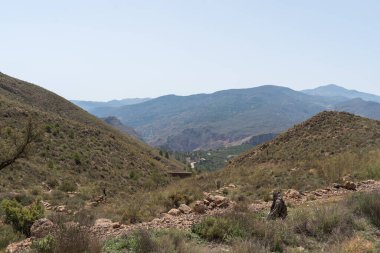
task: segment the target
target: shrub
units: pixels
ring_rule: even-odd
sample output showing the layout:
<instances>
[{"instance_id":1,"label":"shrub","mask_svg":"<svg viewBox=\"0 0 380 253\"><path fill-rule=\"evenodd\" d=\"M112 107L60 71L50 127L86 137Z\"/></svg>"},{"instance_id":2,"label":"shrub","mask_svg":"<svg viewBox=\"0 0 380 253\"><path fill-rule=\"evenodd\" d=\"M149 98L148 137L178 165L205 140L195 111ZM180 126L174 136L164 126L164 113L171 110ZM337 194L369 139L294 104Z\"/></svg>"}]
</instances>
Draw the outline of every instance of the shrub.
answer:
<instances>
[{"instance_id":1,"label":"shrub","mask_svg":"<svg viewBox=\"0 0 380 253\"><path fill-rule=\"evenodd\" d=\"M307 211L303 210L294 215L293 220L293 226L296 232L303 235L308 236L315 237L317 240L324 241L333 235L336 236L340 236L341 238L350 236L352 234L354 225L354 219L351 212L341 205L331 205L329 206L321 207L317 207L316 209Z\"/></svg>"},{"instance_id":2,"label":"shrub","mask_svg":"<svg viewBox=\"0 0 380 253\"><path fill-rule=\"evenodd\" d=\"M17 232L9 225L1 225L0 228L0 251L9 245L9 244L23 239L24 237L21 233Z\"/></svg>"},{"instance_id":3,"label":"shrub","mask_svg":"<svg viewBox=\"0 0 380 253\"><path fill-rule=\"evenodd\" d=\"M107 253L119 253L125 251L127 248L128 250L128 243L126 239L122 238L114 238L104 242L102 249L102 252Z\"/></svg>"},{"instance_id":4,"label":"shrub","mask_svg":"<svg viewBox=\"0 0 380 253\"><path fill-rule=\"evenodd\" d=\"M374 193L362 193L354 194L348 201L349 208L350 208L354 209L356 213L365 217L373 224L379 228L380 228L380 193L376 192L372 192Z\"/></svg>"},{"instance_id":5,"label":"shrub","mask_svg":"<svg viewBox=\"0 0 380 253\"><path fill-rule=\"evenodd\" d=\"M157 245L148 232L144 230L140 230L127 237L127 248L132 252L136 253L140 253L157 252Z\"/></svg>"},{"instance_id":6,"label":"shrub","mask_svg":"<svg viewBox=\"0 0 380 253\"><path fill-rule=\"evenodd\" d=\"M76 165L80 165L81 163L81 158L79 154L77 152L74 156L74 161Z\"/></svg>"},{"instance_id":7,"label":"shrub","mask_svg":"<svg viewBox=\"0 0 380 253\"><path fill-rule=\"evenodd\" d=\"M235 238L243 237L247 231L242 227L240 223L230 217L226 216L222 216L218 217L209 217L205 218L201 223L195 224L192 228L192 232L207 240L212 241L214 240L219 241L223 241L228 242Z\"/></svg>"},{"instance_id":8,"label":"shrub","mask_svg":"<svg viewBox=\"0 0 380 253\"><path fill-rule=\"evenodd\" d=\"M33 249L40 253L54 253L54 247L55 241L53 236L52 235L48 235L43 238L38 240L33 241L32 246Z\"/></svg>"},{"instance_id":9,"label":"shrub","mask_svg":"<svg viewBox=\"0 0 380 253\"><path fill-rule=\"evenodd\" d=\"M14 228L16 230L30 237L30 229L34 222L35 221L43 217L44 213L44 208L42 204L38 201L27 207L22 206L21 204L16 201L6 199L1 202L2 209L3 207L5 214L5 219L6 223L11 224Z\"/></svg>"},{"instance_id":10,"label":"shrub","mask_svg":"<svg viewBox=\"0 0 380 253\"><path fill-rule=\"evenodd\" d=\"M92 240L88 232L80 227L74 224L67 224L65 225L61 225L55 237L55 246L54 253L75 253L79 252L94 253L101 253L101 247L97 241Z\"/></svg>"},{"instance_id":11,"label":"shrub","mask_svg":"<svg viewBox=\"0 0 380 253\"><path fill-rule=\"evenodd\" d=\"M66 192L72 192L77 190L77 186L75 182L70 180L64 180L61 185L60 185L58 189L61 191Z\"/></svg>"}]
</instances>

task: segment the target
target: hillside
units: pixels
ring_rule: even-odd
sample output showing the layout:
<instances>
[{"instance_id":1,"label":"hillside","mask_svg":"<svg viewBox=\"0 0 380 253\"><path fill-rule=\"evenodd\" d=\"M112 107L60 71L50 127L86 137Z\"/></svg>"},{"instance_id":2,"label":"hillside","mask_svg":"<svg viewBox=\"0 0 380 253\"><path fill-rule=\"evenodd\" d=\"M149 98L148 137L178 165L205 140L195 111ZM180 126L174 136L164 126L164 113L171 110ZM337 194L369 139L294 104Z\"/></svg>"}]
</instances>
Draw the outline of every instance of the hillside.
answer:
<instances>
[{"instance_id":1,"label":"hillside","mask_svg":"<svg viewBox=\"0 0 380 253\"><path fill-rule=\"evenodd\" d=\"M332 84L329 85L321 86L314 89L303 90L302 92L306 94L317 96L330 97L335 97L335 99L339 99L343 98L350 99L360 98L366 101L380 102L380 96L375 95L358 91L354 90L349 90L345 88Z\"/></svg>"},{"instance_id":2,"label":"hillside","mask_svg":"<svg viewBox=\"0 0 380 253\"><path fill-rule=\"evenodd\" d=\"M341 180L343 176L350 175L354 178L361 179L380 177L380 161L379 157L380 151L380 121L372 120L343 112L325 111L298 125L281 134L273 140L253 149L233 160L218 176L232 180L238 180L251 190L255 189L256 194L262 194L272 188L295 188L299 190L308 190Z\"/></svg>"},{"instance_id":3,"label":"hillside","mask_svg":"<svg viewBox=\"0 0 380 253\"><path fill-rule=\"evenodd\" d=\"M200 149L206 149L240 144L252 137L257 135L283 131L297 123L302 121L327 108L333 108L335 101L334 99L315 97L283 87L273 86L262 86L257 88L221 91L211 94L203 94L188 96L178 96L172 95L160 97L140 104L125 106L118 108L104 108L93 113L101 117L112 115L120 118L122 122L135 128L142 136L147 143L156 146L162 146L166 148L184 152Z\"/></svg>"},{"instance_id":4,"label":"hillside","mask_svg":"<svg viewBox=\"0 0 380 253\"><path fill-rule=\"evenodd\" d=\"M0 73L0 133L2 137L0 143L0 159L5 157L12 152L13 142L19 142L30 118L33 125L33 131L38 137L29 148L28 156L18 160L12 165L0 170L1 197L7 196L12 192L30 198L32 190L34 195L43 195L44 200L52 198L56 205L66 203L68 208L79 209L88 201L105 192L111 199L121 195L127 196L141 190L150 189L158 184L164 184L170 180L166 174L167 170L179 170L183 168L178 163L159 156L158 152L134 138L128 136L112 128L93 116L59 96L35 85L5 75ZM64 191L77 191L80 196L68 199ZM50 191L46 196L45 191Z\"/></svg>"}]
</instances>

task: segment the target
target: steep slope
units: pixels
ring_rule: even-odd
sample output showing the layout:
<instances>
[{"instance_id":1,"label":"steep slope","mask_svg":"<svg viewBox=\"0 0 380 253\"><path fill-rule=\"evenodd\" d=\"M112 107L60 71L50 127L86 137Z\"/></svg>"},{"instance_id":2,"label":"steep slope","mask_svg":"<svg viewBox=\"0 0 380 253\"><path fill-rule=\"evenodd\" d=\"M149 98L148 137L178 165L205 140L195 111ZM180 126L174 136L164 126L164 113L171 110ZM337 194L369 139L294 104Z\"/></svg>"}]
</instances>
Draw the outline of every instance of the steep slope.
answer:
<instances>
[{"instance_id":1,"label":"steep slope","mask_svg":"<svg viewBox=\"0 0 380 253\"><path fill-rule=\"evenodd\" d=\"M366 101L369 101L380 102L380 96L375 95L354 90L349 90L339 86L332 84L324 86L323 86L313 89L305 90L301 91L307 94L317 96L331 97L335 97L337 99L345 98L349 99L360 98Z\"/></svg>"},{"instance_id":2,"label":"steep slope","mask_svg":"<svg viewBox=\"0 0 380 253\"><path fill-rule=\"evenodd\" d=\"M119 132L88 113L57 95L35 85L5 75L0 73L0 133L2 137L0 145L0 151L2 155L7 153L10 149L6 140L22 134L29 119L31 119L34 126L34 132L38 134L38 138L30 148L28 156L19 160L14 164L0 171L1 191L5 194L12 190L17 191L29 190L35 188L41 191L48 187L52 189L59 188L65 189L66 185L71 185L70 189L79 191L86 196L80 202L100 194L105 188L107 193L115 196L120 193L127 194L143 189L156 186L169 180L165 173L169 170L177 170L181 168L177 163L159 156L157 151L137 140ZM72 208L80 207L79 203ZM156 181L159 177L162 181Z\"/></svg>"},{"instance_id":3,"label":"steep slope","mask_svg":"<svg viewBox=\"0 0 380 253\"><path fill-rule=\"evenodd\" d=\"M110 117L102 118L102 119L104 122L121 131L122 132L134 137L141 140L142 139L140 135L131 127L124 124L117 118L113 116L108 116Z\"/></svg>"},{"instance_id":4,"label":"steep slope","mask_svg":"<svg viewBox=\"0 0 380 253\"><path fill-rule=\"evenodd\" d=\"M141 104L120 107L116 109L106 108L98 112L97 116L103 116L114 115L121 119L123 123L131 126L141 133L145 141L156 146L163 146L180 151L189 151L197 149L206 149L221 146L227 146L231 143L242 141L252 136L274 132L280 132L298 123L327 108L333 107L335 100L327 98L313 97L287 88L274 86L263 86L250 89L230 90L222 91L211 94L202 94L182 97L172 95L160 97Z\"/></svg>"},{"instance_id":5,"label":"steep slope","mask_svg":"<svg viewBox=\"0 0 380 253\"><path fill-rule=\"evenodd\" d=\"M380 103L369 101L364 101L363 99L358 98L354 99L353 99L339 103L335 106L335 110L348 112L365 117L373 119L380 119Z\"/></svg>"}]
</instances>

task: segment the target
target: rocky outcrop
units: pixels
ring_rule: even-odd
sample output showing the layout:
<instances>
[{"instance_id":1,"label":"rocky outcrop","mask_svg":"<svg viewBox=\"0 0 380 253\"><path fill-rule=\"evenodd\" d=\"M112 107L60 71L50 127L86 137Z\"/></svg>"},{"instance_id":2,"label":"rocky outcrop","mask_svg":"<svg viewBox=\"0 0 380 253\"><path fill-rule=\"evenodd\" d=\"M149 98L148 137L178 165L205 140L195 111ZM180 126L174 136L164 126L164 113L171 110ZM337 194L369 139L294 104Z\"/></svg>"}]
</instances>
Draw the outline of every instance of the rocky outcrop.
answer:
<instances>
[{"instance_id":1,"label":"rocky outcrop","mask_svg":"<svg viewBox=\"0 0 380 253\"><path fill-rule=\"evenodd\" d=\"M34 222L30 230L31 232L31 236L37 238L42 238L49 234L53 234L57 227L56 226L53 222L48 219L44 218L43 218Z\"/></svg>"}]
</instances>

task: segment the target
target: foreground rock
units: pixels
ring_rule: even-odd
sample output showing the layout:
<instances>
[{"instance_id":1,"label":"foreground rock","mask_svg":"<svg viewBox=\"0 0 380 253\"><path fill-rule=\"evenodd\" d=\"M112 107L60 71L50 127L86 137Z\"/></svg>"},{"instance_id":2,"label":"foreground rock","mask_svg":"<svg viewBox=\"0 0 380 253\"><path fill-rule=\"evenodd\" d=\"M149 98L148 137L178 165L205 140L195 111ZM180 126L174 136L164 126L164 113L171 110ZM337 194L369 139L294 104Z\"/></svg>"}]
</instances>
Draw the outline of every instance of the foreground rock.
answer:
<instances>
[{"instance_id":1,"label":"foreground rock","mask_svg":"<svg viewBox=\"0 0 380 253\"><path fill-rule=\"evenodd\" d=\"M192 211L192 209L188 206L184 204L181 204L179 208L178 208L182 213L187 214L191 213Z\"/></svg>"}]
</instances>

